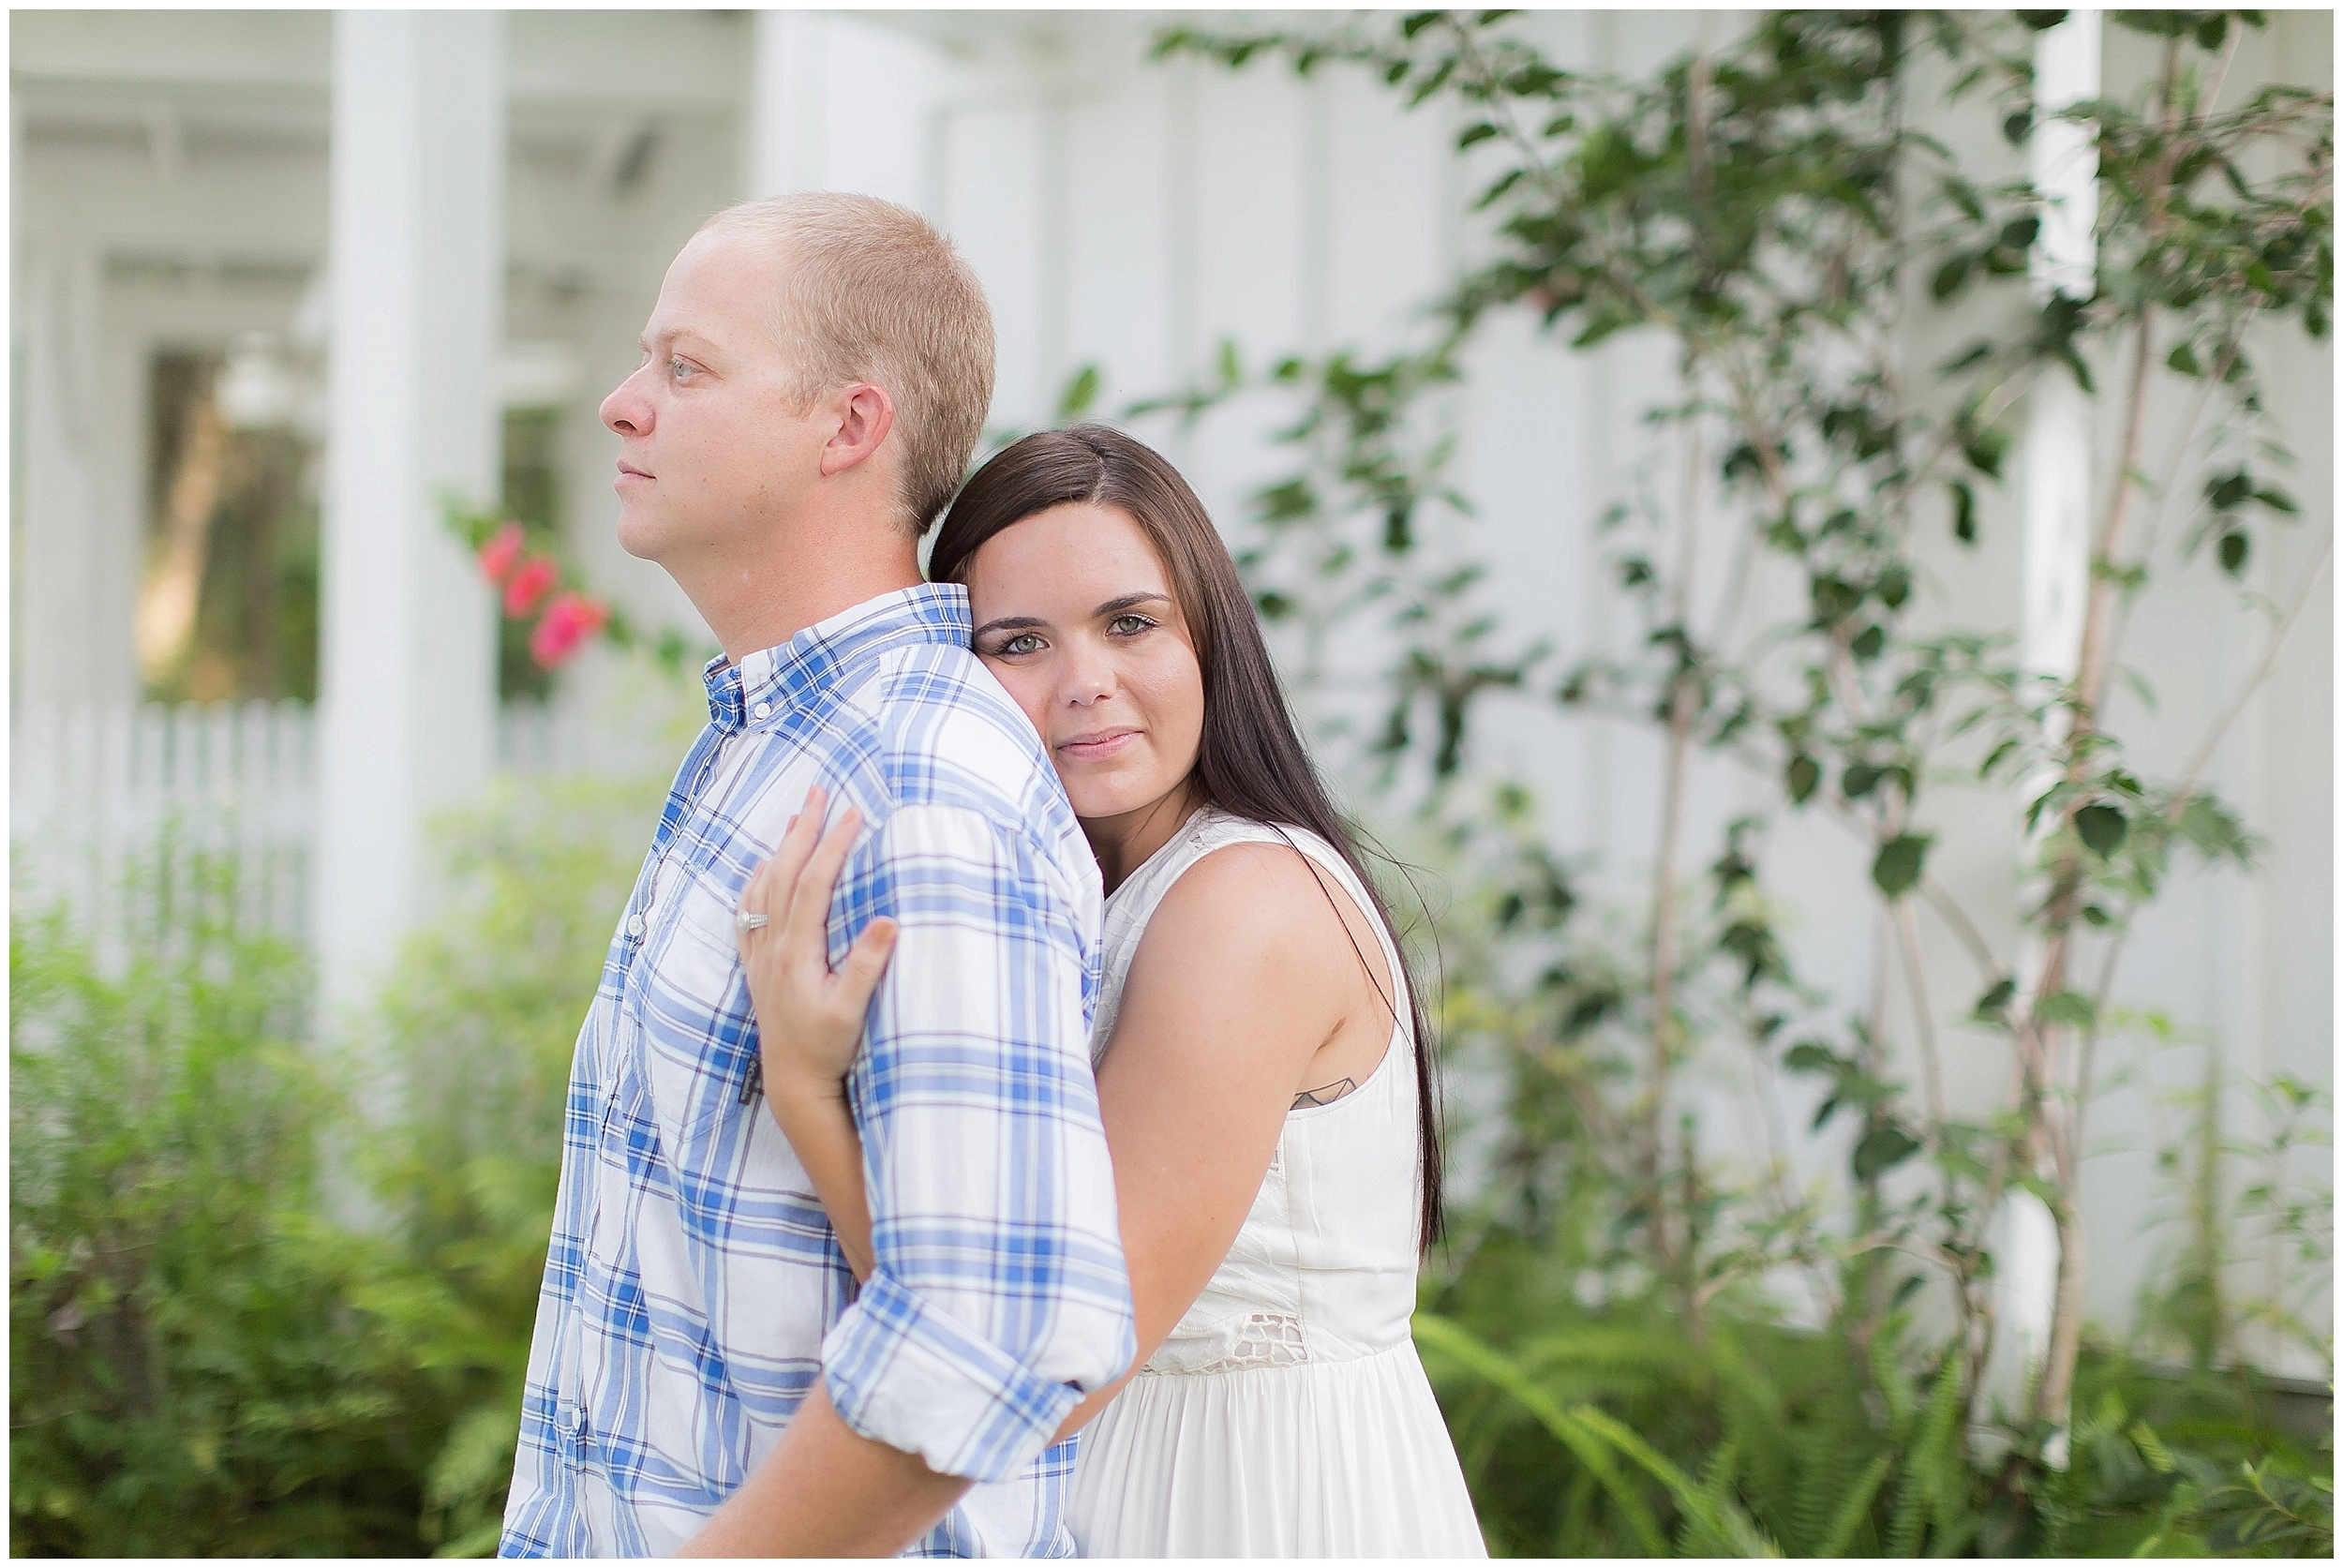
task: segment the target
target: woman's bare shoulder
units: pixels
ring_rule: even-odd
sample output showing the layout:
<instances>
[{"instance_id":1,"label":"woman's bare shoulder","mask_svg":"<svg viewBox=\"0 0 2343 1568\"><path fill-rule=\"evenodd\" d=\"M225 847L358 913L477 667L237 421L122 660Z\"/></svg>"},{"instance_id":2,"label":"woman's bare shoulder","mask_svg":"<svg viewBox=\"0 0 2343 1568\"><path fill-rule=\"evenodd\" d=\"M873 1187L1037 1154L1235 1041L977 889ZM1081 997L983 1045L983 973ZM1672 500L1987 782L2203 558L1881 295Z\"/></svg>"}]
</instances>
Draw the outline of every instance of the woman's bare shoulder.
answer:
<instances>
[{"instance_id":1,"label":"woman's bare shoulder","mask_svg":"<svg viewBox=\"0 0 2343 1568\"><path fill-rule=\"evenodd\" d=\"M1335 899L1350 902L1337 882L1301 850L1282 841L1246 841L1215 847L1187 867L1166 891L1149 919L1142 947L1175 948L1201 964L1229 964L1231 975L1261 967L1291 981L1305 978L1305 971L1323 966L1330 978L1338 978L1354 960Z\"/></svg>"}]
</instances>

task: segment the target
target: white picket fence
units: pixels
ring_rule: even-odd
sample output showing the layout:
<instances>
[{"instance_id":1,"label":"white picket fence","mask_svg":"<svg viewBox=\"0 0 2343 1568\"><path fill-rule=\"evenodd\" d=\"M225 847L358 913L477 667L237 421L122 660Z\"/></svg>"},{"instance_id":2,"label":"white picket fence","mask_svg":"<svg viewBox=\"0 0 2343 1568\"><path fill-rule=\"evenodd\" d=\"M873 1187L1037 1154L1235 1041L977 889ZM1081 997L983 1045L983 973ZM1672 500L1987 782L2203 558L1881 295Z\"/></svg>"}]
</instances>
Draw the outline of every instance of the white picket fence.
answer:
<instances>
[{"instance_id":1,"label":"white picket fence","mask_svg":"<svg viewBox=\"0 0 2343 1568\"><path fill-rule=\"evenodd\" d=\"M316 821L315 709L299 702L30 709L13 715L10 758L10 907L19 919L61 905L102 930L124 910L126 878L202 859L232 867L241 919L300 942L307 936L310 852ZM590 748L568 713L541 704L513 704L500 713L499 767L508 772L536 774L577 771L590 765Z\"/></svg>"}]
</instances>

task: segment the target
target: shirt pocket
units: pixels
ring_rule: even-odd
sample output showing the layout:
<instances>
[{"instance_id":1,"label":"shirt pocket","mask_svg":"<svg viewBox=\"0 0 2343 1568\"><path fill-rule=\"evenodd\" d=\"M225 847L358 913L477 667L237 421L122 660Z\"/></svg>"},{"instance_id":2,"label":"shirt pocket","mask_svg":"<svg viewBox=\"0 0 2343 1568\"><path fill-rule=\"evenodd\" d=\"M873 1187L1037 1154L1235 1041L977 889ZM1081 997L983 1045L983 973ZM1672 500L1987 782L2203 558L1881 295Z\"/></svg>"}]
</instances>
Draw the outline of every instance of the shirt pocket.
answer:
<instances>
[{"instance_id":1,"label":"shirt pocket","mask_svg":"<svg viewBox=\"0 0 2343 1568\"><path fill-rule=\"evenodd\" d=\"M733 924L736 899L701 877L673 866L664 877L628 1002L640 1031L641 1054L656 1123L679 1172L698 1170L694 1151L724 1113L750 1108L743 1096L758 1055L758 1039Z\"/></svg>"}]
</instances>

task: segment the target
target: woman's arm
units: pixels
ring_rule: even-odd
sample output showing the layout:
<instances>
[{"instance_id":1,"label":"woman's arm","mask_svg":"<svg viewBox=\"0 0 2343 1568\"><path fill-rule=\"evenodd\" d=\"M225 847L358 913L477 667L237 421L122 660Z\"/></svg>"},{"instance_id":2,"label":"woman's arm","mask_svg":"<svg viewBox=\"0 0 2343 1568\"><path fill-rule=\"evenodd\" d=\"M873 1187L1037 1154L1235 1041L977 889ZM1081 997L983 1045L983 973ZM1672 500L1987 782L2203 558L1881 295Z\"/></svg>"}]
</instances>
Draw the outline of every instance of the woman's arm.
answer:
<instances>
[{"instance_id":1,"label":"woman's arm","mask_svg":"<svg viewBox=\"0 0 2343 1568\"><path fill-rule=\"evenodd\" d=\"M769 1075L766 1088L772 1112L809 1177L857 1282L867 1281L873 1265L871 1220L862 1169L862 1145L846 1099L843 1080L778 1086Z\"/></svg>"},{"instance_id":2,"label":"woman's arm","mask_svg":"<svg viewBox=\"0 0 2343 1568\"><path fill-rule=\"evenodd\" d=\"M1164 896L1141 940L1097 1079L1137 1320L1135 1371L1156 1351L1217 1270L1252 1206L1298 1090L1317 1082L1311 1064L1323 1049L1339 1057L1354 1038L1367 1042L1369 1068L1392 1030L1339 916L1301 853L1281 844L1242 844L1217 850L1188 869ZM1062 1439L1095 1417L1132 1373L1078 1404L1057 1434Z\"/></svg>"},{"instance_id":3,"label":"woman's arm","mask_svg":"<svg viewBox=\"0 0 2343 1568\"><path fill-rule=\"evenodd\" d=\"M1097 1078L1137 1321L1135 1372L1165 1339L1219 1266L1252 1204L1298 1089L1350 1073L1363 1080L1390 1037L1391 1017L1359 962L1360 948L1301 853L1281 845L1246 844L1217 850L1190 868L1164 896L1143 934ZM858 968L861 941L835 977L828 969L821 922L853 832L846 819L815 847L808 826L822 811L816 796L744 893L741 908L774 910L765 932L742 933L742 950L761 1032L769 1104L807 1171L858 1279L871 1268L870 1225L859 1140L842 1085L887 948ZM1058 1430L1061 1440L1089 1422L1134 1373L1086 1396ZM1350 1036L1370 1048L1361 1062L1311 1068L1323 1049L1338 1058Z\"/></svg>"},{"instance_id":4,"label":"woman's arm","mask_svg":"<svg viewBox=\"0 0 2343 1568\"><path fill-rule=\"evenodd\" d=\"M827 916L838 876L860 826L859 814L850 806L816 844L814 834L828 799L817 787L790 824L773 856L753 875L739 901L742 914L766 916L766 925L739 933L740 951L760 1033L760 1060L767 1102L812 1183L857 1280L867 1280L874 1262L859 1135L847 1100L843 1081L858 1045L870 1000L893 948L897 927L890 919L873 920L834 974L827 959Z\"/></svg>"}]
</instances>

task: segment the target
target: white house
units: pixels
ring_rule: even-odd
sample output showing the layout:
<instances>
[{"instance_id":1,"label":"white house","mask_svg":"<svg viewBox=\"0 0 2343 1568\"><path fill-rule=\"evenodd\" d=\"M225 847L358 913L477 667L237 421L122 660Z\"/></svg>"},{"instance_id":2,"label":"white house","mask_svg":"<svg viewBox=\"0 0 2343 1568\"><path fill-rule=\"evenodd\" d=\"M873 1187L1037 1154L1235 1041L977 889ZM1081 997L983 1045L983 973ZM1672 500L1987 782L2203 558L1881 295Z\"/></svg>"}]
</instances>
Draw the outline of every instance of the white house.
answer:
<instances>
[{"instance_id":1,"label":"white house","mask_svg":"<svg viewBox=\"0 0 2343 1568\"><path fill-rule=\"evenodd\" d=\"M188 761L246 733L224 721L130 714L142 694L138 632L149 552L170 547L152 441L161 358L188 349L224 356L223 415L298 435L321 515L318 709L257 719L280 840L306 849L306 919L334 998L352 1001L429 898L422 833L429 812L475 793L499 762L495 632L489 590L438 520L441 488L488 502L503 484L502 411L546 410L544 469L574 554L642 622L700 631L673 585L616 547L599 398L635 365L634 337L670 255L706 215L740 196L791 188L861 188L919 207L967 250L987 284L1001 335L997 425L1044 424L1077 366L1102 366L1105 408L1202 374L1225 337L1257 358L1356 341L1394 343L1477 240L1440 110L1410 113L1362 77L1147 59L1162 12L57 11L12 13L12 829L19 842L183 788L225 787L240 764ZM2135 944L2123 993L2209 1036L2242 1071L2330 1082L2333 1027L2332 610L2321 591L2213 770L2272 848L2261 874L2194 876L2161 904ZM1596 519L1645 450L1635 416L1669 372L1632 337L1571 356L1512 320L1485 334L1456 418L1497 606L1574 650L1617 635ZM1654 753L1645 735L1500 699L1473 758L1534 781L1555 841L1628 869L1651 853ZM2259 632L2192 595L2156 590L2141 608L2159 628L2135 650L2181 748L2260 658ZM2332 350L2279 342L2264 360L2295 452L2305 523L2257 550L2253 582L2281 602L2332 528ZM1800 964L1848 994L1870 984L1883 934L1843 894L1855 848L1814 826L1782 832L1768 874L1801 907ZM2142 1260L2148 1090L2112 1093L2091 1181L2097 1309L2120 1317ZM1960 614L2014 623L2028 612L2023 496L1996 500L1982 550L1944 560L1937 589ZM1275 456L1255 407L1162 438L1229 527ZM1536 19L1564 58L1630 70L1658 62L1690 37L1690 15L1572 12ZM2241 49L2237 79L2329 82L2332 14L2280 11ZM2014 845L1942 871L2007 933L2015 930ZM587 728L619 701L613 661L591 655L567 676L556 707ZM1711 829L1753 801L1752 784L1721 768L1697 778L1690 810ZM2005 1072L1997 1049L1966 1043L1948 1072L1963 1103L1990 1098ZM2088 481L2088 444L2037 440L2029 462ZM2146 46L2110 29L2103 66L2111 83L2137 78ZM1930 949L1933 992L1958 993L1957 954Z\"/></svg>"}]
</instances>

